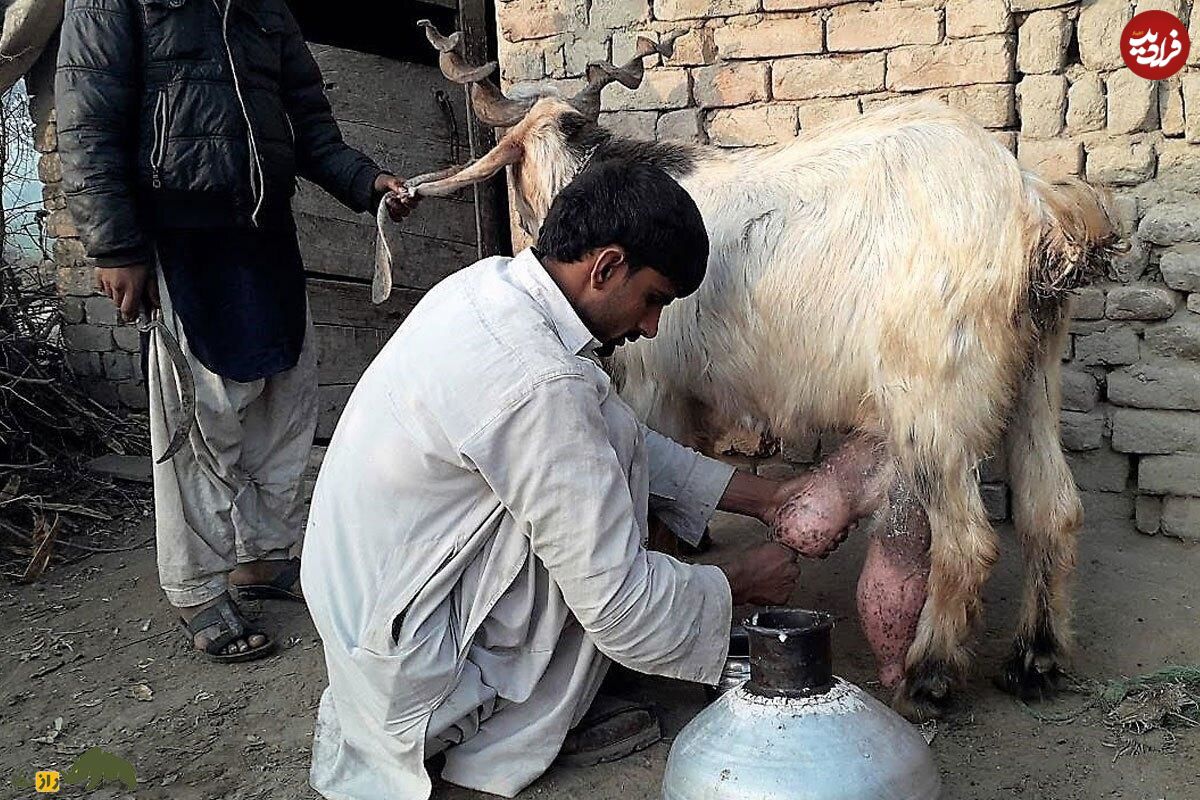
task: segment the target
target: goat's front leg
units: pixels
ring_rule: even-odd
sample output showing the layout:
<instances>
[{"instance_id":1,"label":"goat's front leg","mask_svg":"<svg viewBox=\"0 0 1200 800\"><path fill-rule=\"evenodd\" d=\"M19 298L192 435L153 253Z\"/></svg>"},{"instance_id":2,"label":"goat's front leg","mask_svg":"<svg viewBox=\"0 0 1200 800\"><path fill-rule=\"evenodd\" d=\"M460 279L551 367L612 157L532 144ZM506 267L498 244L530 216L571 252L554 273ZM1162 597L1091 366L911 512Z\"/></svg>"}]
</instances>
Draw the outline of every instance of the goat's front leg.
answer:
<instances>
[{"instance_id":1,"label":"goat's front leg","mask_svg":"<svg viewBox=\"0 0 1200 800\"><path fill-rule=\"evenodd\" d=\"M903 679L907 654L916 637L919 620L927 597L930 568L930 528L927 516L919 501L902 482L897 481L889 495L887 508L880 516L873 531L857 589L857 602L861 625L874 654L881 683L888 689L896 689Z\"/></svg>"}]
</instances>

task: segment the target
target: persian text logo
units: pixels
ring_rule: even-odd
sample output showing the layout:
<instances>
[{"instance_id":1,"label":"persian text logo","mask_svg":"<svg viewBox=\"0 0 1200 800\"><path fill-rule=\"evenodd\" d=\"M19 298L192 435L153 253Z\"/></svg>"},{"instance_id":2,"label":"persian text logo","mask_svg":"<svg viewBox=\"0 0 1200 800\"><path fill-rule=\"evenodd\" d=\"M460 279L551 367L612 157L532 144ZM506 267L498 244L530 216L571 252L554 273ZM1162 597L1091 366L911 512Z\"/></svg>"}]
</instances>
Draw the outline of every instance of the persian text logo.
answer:
<instances>
[{"instance_id":1,"label":"persian text logo","mask_svg":"<svg viewBox=\"0 0 1200 800\"><path fill-rule=\"evenodd\" d=\"M32 780L25 776L17 776L13 782L15 787L19 789L33 788L37 793L58 793L63 786L81 786L92 792L106 784L119 783L129 790L133 790L137 784L134 766L126 760L108 753L97 747L93 747L81 755L66 773L49 770L38 771Z\"/></svg>"},{"instance_id":2,"label":"persian text logo","mask_svg":"<svg viewBox=\"0 0 1200 800\"><path fill-rule=\"evenodd\" d=\"M1135 15L1125 27L1120 38L1120 50L1125 63L1134 74L1149 80L1161 80L1173 76L1182 69L1187 59L1190 48L1190 42L1187 31L1181 21L1171 13L1159 10L1150 10Z\"/></svg>"},{"instance_id":3,"label":"persian text logo","mask_svg":"<svg viewBox=\"0 0 1200 800\"><path fill-rule=\"evenodd\" d=\"M34 787L37 793L56 793L60 791L61 774L56 771L38 771L35 776L35 783Z\"/></svg>"}]
</instances>

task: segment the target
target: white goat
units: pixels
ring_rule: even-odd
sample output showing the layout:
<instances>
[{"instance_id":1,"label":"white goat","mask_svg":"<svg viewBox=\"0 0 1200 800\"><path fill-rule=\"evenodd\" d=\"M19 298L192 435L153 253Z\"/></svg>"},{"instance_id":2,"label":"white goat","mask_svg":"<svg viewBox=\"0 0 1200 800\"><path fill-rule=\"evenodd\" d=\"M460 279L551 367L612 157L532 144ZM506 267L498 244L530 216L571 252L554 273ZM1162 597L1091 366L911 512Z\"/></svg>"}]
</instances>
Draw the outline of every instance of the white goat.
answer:
<instances>
[{"instance_id":1,"label":"white goat","mask_svg":"<svg viewBox=\"0 0 1200 800\"><path fill-rule=\"evenodd\" d=\"M510 167L521 222L536 232L552 200L587 157L643 159L663 167L691 194L702 212L712 242L708 274L698 292L667 307L658 337L627 345L612 356L610 367L624 397L653 429L703 448L728 423L750 417L783 440L817 428L853 429L883 442L897 472L888 507L872 540L858 595L860 615L896 707L914 719L939 714L969 658L966 644L998 546L979 493L977 464L998 448L1006 427L1015 521L1027 567L1024 608L1003 683L1026 696L1052 692L1068 643L1069 583L1082 509L1058 440L1060 351L1067 330L1068 290L1085 282L1113 244L1112 226L1098 194L1082 184L1055 187L1019 165L1008 151L966 115L931 101L895 104L803 134L793 142L761 150L735 152L693 145L632 141L596 125L600 89L613 80L636 88L643 56L671 48L641 39L637 58L623 67L591 65L588 87L571 101L552 93L512 101L483 79L495 67L470 68L453 52L457 38L444 39L429 27L446 76L471 86L474 110L485 123L509 129L494 149L469 166L409 181L417 194L442 197Z\"/></svg>"}]
</instances>

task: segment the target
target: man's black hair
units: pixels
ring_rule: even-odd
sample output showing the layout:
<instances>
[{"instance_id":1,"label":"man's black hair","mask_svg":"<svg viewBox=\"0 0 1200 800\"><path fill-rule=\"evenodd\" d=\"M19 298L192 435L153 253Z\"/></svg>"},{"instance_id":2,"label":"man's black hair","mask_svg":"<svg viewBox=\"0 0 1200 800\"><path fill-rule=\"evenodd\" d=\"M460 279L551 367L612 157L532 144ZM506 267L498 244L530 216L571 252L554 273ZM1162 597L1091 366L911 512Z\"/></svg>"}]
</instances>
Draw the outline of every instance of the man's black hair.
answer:
<instances>
[{"instance_id":1,"label":"man's black hair","mask_svg":"<svg viewBox=\"0 0 1200 800\"><path fill-rule=\"evenodd\" d=\"M671 281L679 297L695 292L705 276L709 250L709 241L699 209L684 189L662 169L649 164L621 159L608 159L590 164L555 198L540 230L537 247L541 255L562 262L578 261L589 250L618 244L625 250L631 269L653 267Z\"/></svg>"}]
</instances>

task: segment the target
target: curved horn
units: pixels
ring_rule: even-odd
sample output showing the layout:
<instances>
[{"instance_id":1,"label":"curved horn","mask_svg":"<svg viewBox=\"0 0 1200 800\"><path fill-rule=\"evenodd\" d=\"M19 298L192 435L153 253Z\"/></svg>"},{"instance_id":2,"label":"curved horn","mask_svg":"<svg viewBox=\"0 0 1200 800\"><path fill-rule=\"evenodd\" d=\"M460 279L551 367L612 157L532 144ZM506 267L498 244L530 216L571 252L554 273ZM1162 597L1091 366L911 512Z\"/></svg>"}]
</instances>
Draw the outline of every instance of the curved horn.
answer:
<instances>
[{"instance_id":1,"label":"curved horn","mask_svg":"<svg viewBox=\"0 0 1200 800\"><path fill-rule=\"evenodd\" d=\"M504 95L497 86L486 80L497 68L497 62L491 61L481 66L473 66L454 50L461 44L461 31L444 37L430 20L421 20L416 24L424 30L428 40L439 53L439 66L444 76L455 83L470 86L471 104L476 116L485 124L494 127L511 127L521 120L532 105L532 101L525 102L512 100Z\"/></svg>"},{"instance_id":2,"label":"curved horn","mask_svg":"<svg viewBox=\"0 0 1200 800\"><path fill-rule=\"evenodd\" d=\"M512 127L522 119L532 106L532 101L517 101L507 97L490 81L480 81L471 84L470 95L475 115L485 124L492 127Z\"/></svg>"},{"instance_id":3,"label":"curved horn","mask_svg":"<svg viewBox=\"0 0 1200 800\"><path fill-rule=\"evenodd\" d=\"M422 19L417 22L418 27L424 29L427 38L432 45L440 52L449 52L455 49L461 41L461 32L455 32L448 37L441 35L435 25L429 19Z\"/></svg>"},{"instance_id":4,"label":"curved horn","mask_svg":"<svg viewBox=\"0 0 1200 800\"><path fill-rule=\"evenodd\" d=\"M431 21L424 19L418 21L417 25L425 31L426 37L439 53L439 66L444 76L455 83L467 84L487 78L498 67L495 61L479 66L472 65L455 51L461 42L462 32L455 32L448 36L443 36Z\"/></svg>"},{"instance_id":5,"label":"curved horn","mask_svg":"<svg viewBox=\"0 0 1200 800\"><path fill-rule=\"evenodd\" d=\"M674 42L684 34L685 30L678 30L664 36L658 44L645 37L637 37L634 56L622 66L618 67L610 62L593 62L588 65L586 73L587 85L569 101L578 111L593 120L598 119L601 93L607 85L616 82L632 90L639 88L644 77L644 58L657 54L669 59L674 53Z\"/></svg>"},{"instance_id":6,"label":"curved horn","mask_svg":"<svg viewBox=\"0 0 1200 800\"><path fill-rule=\"evenodd\" d=\"M439 66L445 77L456 83L465 85L484 80L495 71L498 65L496 61L491 61L481 66L473 66L455 52L451 51L439 53Z\"/></svg>"}]
</instances>

